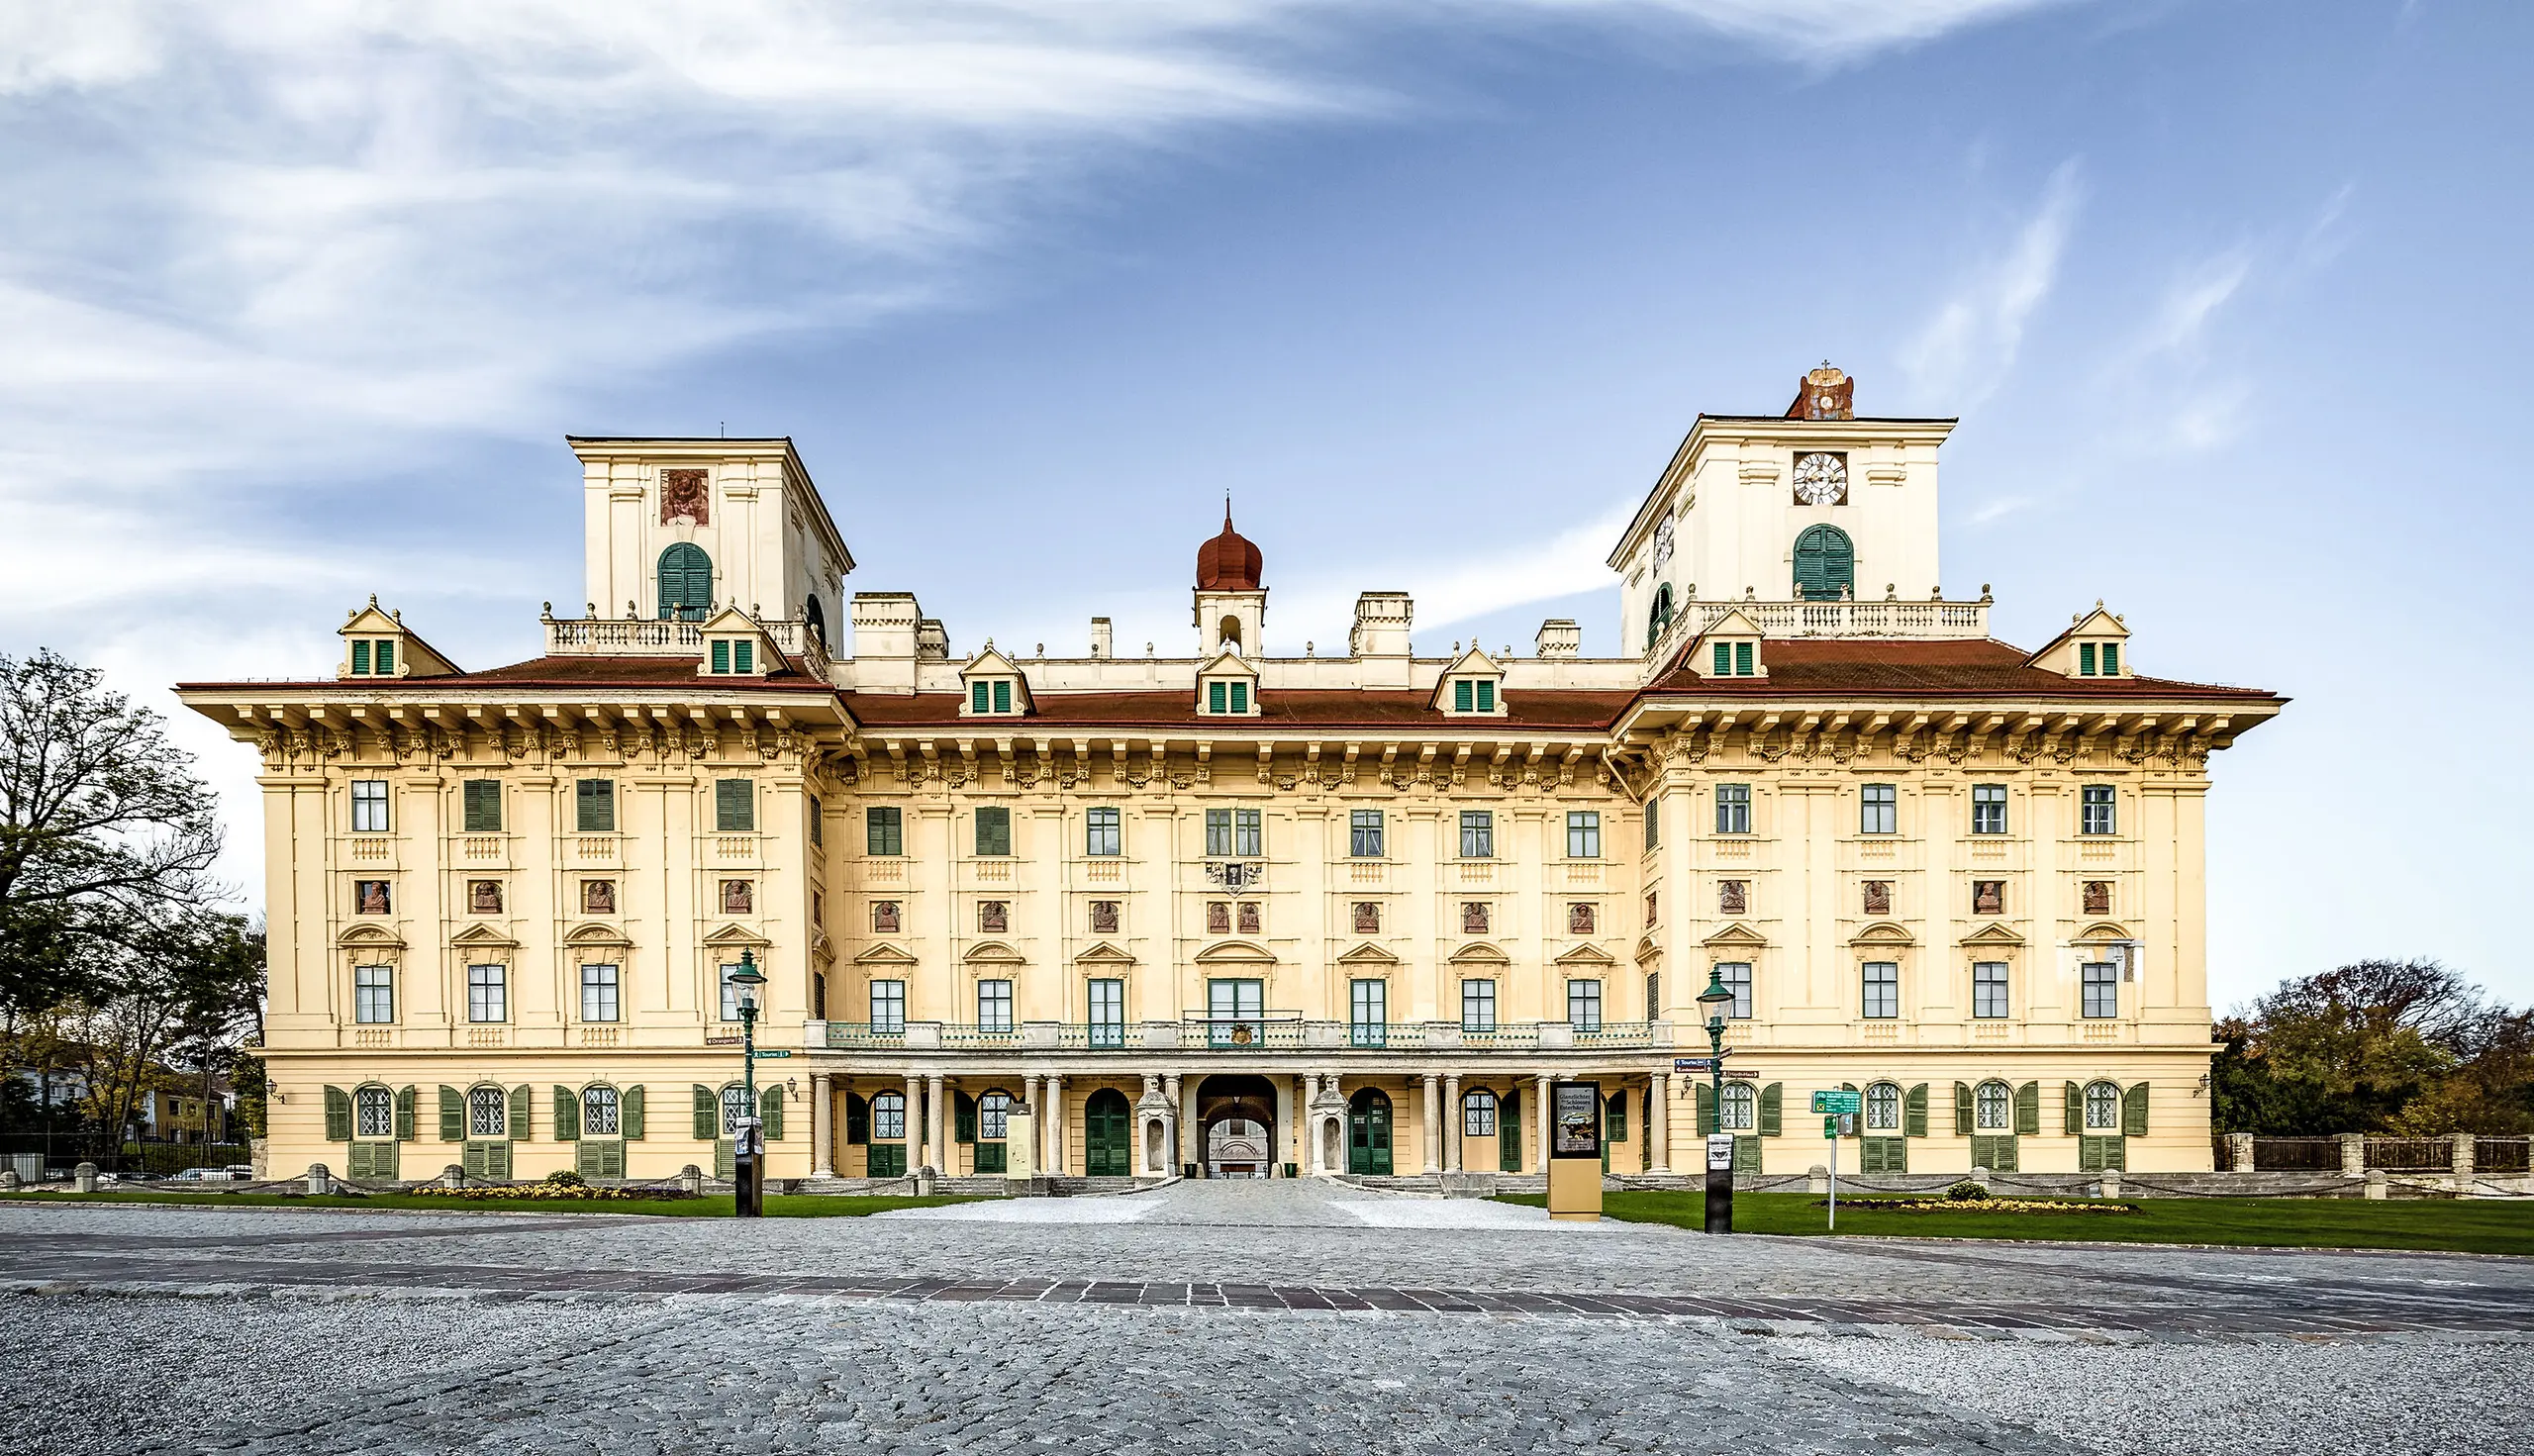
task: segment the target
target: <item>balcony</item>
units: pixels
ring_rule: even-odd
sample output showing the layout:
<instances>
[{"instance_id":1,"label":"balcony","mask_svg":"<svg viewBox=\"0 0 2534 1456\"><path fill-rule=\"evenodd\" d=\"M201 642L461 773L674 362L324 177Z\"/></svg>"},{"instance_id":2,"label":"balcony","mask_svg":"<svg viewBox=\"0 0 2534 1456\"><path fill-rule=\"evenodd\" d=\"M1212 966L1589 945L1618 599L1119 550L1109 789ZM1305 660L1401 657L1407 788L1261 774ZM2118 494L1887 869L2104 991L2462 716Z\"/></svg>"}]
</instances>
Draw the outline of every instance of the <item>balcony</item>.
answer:
<instances>
[{"instance_id":1,"label":"balcony","mask_svg":"<svg viewBox=\"0 0 2534 1456\"><path fill-rule=\"evenodd\" d=\"M545 616L546 655L702 657L706 649L700 622L586 619L558 620ZM803 619L756 620L755 624L781 650L799 660L814 677L828 678L829 655L822 641Z\"/></svg>"},{"instance_id":2,"label":"balcony","mask_svg":"<svg viewBox=\"0 0 2534 1456\"><path fill-rule=\"evenodd\" d=\"M1682 606L1646 657L1649 672L1658 671L1682 645L1728 613L1738 611L1757 626L1764 636L1778 638L1809 636L1977 639L1989 636L1989 598L1974 601L1808 601L1694 600Z\"/></svg>"},{"instance_id":3,"label":"balcony","mask_svg":"<svg viewBox=\"0 0 2534 1456\"><path fill-rule=\"evenodd\" d=\"M1360 1022L1307 1018L1298 1012L1270 1012L1246 1015L1191 1013L1176 1019L1086 1023L1025 1020L1008 1028L929 1020L879 1026L841 1021L808 1022L805 1039L811 1050L914 1050L1145 1053L1155 1051L1367 1053L1445 1050L1473 1053L1661 1049L1673 1045L1673 1027L1668 1022L1608 1022L1583 1029L1563 1021L1504 1023L1486 1030L1465 1029L1456 1021Z\"/></svg>"}]
</instances>

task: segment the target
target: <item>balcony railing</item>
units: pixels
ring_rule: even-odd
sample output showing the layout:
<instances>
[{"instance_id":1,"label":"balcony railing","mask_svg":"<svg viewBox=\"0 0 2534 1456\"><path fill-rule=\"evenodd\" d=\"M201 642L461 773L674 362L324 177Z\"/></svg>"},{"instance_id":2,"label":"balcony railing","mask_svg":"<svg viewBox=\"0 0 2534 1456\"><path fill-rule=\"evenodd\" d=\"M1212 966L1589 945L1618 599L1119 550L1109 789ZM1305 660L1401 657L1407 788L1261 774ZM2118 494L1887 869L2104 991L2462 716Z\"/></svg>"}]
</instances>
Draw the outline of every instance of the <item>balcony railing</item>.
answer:
<instances>
[{"instance_id":1,"label":"balcony railing","mask_svg":"<svg viewBox=\"0 0 2534 1456\"><path fill-rule=\"evenodd\" d=\"M634 619L556 619L545 617L546 655L641 656L654 655L703 657L705 645L701 623L686 621L650 621ZM757 619L754 623L780 649L800 660L817 676L828 676L828 652L819 635L804 619L778 620Z\"/></svg>"},{"instance_id":2,"label":"balcony railing","mask_svg":"<svg viewBox=\"0 0 2534 1456\"><path fill-rule=\"evenodd\" d=\"M1989 597L1976 601L1902 600L1804 601L1694 600L1679 607L1672 621L1647 655L1650 671L1664 663L1679 646L1730 612L1738 611L1767 637L1829 636L1873 636L1906 638L1983 638L1989 635Z\"/></svg>"},{"instance_id":3,"label":"balcony railing","mask_svg":"<svg viewBox=\"0 0 2534 1456\"><path fill-rule=\"evenodd\" d=\"M1362 1022L1307 1018L1295 1011L1245 1015L1193 1013L1176 1019L1092 1022L1023 1021L1008 1027L937 1021L909 1021L901 1025L811 1021L807 1039L812 1049L971 1050L1139 1052L1160 1050L1228 1052L1456 1050L1474 1053L1663 1048L1673 1045L1673 1027L1667 1022L1606 1022L1586 1030L1562 1021L1501 1023L1487 1030L1466 1029L1456 1021Z\"/></svg>"}]
</instances>

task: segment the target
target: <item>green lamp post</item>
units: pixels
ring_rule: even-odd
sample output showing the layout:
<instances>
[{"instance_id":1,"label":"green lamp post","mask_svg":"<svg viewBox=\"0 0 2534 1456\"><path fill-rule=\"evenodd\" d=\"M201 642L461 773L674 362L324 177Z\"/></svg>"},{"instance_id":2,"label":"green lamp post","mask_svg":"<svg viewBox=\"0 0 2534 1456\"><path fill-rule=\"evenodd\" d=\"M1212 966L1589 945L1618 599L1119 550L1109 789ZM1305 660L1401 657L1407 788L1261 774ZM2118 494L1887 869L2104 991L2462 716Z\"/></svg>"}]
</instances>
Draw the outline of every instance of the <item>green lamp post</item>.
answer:
<instances>
[{"instance_id":1,"label":"green lamp post","mask_svg":"<svg viewBox=\"0 0 2534 1456\"><path fill-rule=\"evenodd\" d=\"M1721 980L1721 966L1712 969L1710 984L1696 997L1698 1004L1709 1013L1705 1025L1710 1040L1711 1097L1718 1120L1706 1152L1706 1193L1705 1201L1704 1230L1709 1233L1731 1233L1733 1174L1729 1140L1720 1159L1712 1138L1721 1134L1723 1038L1727 1027L1727 1014L1736 996Z\"/></svg>"},{"instance_id":2,"label":"green lamp post","mask_svg":"<svg viewBox=\"0 0 2534 1456\"><path fill-rule=\"evenodd\" d=\"M752 950L743 950L738 966L728 978L735 992L743 1038L743 1120L738 1128L734 1150L734 1215L742 1217L761 1216L762 1145L754 1072L753 1026L759 1015L758 995L768 979L758 970Z\"/></svg>"}]
</instances>

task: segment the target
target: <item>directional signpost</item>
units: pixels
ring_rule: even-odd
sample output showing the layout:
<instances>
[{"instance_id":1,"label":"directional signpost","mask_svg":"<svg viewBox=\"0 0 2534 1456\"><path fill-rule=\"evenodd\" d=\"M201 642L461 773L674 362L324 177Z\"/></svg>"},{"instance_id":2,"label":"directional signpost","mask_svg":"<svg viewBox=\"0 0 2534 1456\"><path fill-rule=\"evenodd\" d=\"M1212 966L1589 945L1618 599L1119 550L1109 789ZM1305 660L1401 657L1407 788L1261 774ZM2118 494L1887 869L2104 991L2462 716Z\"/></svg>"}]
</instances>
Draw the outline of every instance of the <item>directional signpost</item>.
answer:
<instances>
[{"instance_id":1,"label":"directional signpost","mask_svg":"<svg viewBox=\"0 0 2534 1456\"><path fill-rule=\"evenodd\" d=\"M1844 1132L1853 1131L1855 1117L1861 1111L1862 1095L1852 1089L1814 1091L1811 1097L1811 1111L1823 1116L1823 1137L1830 1142L1828 1204L1828 1228L1835 1230L1836 1197L1839 1140Z\"/></svg>"}]
</instances>

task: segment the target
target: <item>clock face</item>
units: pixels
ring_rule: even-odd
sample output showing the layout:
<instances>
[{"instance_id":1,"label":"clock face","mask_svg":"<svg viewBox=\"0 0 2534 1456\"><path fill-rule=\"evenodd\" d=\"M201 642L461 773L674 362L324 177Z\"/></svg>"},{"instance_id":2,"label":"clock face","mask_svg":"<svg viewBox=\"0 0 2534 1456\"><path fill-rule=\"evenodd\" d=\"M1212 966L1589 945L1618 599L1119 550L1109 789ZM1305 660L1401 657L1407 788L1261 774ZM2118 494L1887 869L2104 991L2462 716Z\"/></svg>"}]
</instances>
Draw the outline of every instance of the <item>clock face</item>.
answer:
<instances>
[{"instance_id":1,"label":"clock face","mask_svg":"<svg viewBox=\"0 0 2534 1456\"><path fill-rule=\"evenodd\" d=\"M1810 452L1798 457L1794 472L1794 487L1797 501L1809 505L1833 505L1845 503L1847 490L1847 473L1844 456L1826 452Z\"/></svg>"},{"instance_id":2,"label":"clock face","mask_svg":"<svg viewBox=\"0 0 2534 1456\"><path fill-rule=\"evenodd\" d=\"M1674 521L1668 516L1659 522L1654 534L1653 555L1653 568L1659 573L1672 554L1674 547Z\"/></svg>"}]
</instances>

